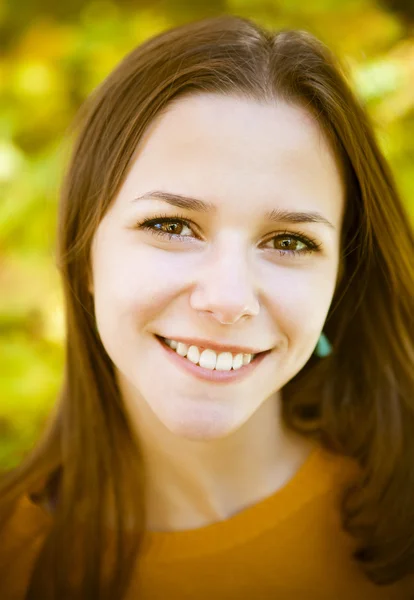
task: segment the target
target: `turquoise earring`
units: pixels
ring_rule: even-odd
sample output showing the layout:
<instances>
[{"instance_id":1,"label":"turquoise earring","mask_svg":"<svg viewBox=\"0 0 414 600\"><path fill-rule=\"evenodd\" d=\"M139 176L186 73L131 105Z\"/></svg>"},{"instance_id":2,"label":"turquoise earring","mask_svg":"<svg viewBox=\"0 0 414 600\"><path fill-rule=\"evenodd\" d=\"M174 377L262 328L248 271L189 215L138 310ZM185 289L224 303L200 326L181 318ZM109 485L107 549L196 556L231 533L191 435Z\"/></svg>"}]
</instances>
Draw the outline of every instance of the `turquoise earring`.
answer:
<instances>
[{"instance_id":1,"label":"turquoise earring","mask_svg":"<svg viewBox=\"0 0 414 600\"><path fill-rule=\"evenodd\" d=\"M314 351L314 352L318 357L322 358L327 356L331 354L332 352L332 347L329 341L323 332L322 332L319 339Z\"/></svg>"}]
</instances>

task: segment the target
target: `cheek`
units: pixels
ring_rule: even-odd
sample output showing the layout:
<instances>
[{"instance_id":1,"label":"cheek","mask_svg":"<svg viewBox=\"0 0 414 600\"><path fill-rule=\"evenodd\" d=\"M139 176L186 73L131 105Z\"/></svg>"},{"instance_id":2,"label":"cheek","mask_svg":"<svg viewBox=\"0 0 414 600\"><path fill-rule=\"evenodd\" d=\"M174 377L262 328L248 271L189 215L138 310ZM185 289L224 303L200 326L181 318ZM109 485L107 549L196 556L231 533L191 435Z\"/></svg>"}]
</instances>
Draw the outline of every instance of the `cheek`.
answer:
<instances>
[{"instance_id":1,"label":"cheek","mask_svg":"<svg viewBox=\"0 0 414 600\"><path fill-rule=\"evenodd\" d=\"M289 337L306 336L315 336L321 329L328 313L333 296L335 286L336 270L335 264L327 262L315 268L292 268L280 269L267 279L267 283L273 320L280 325Z\"/></svg>"},{"instance_id":2,"label":"cheek","mask_svg":"<svg viewBox=\"0 0 414 600\"><path fill-rule=\"evenodd\" d=\"M123 246L119 245L108 253L96 255L94 266L95 309L98 325L104 322L109 324L113 327L122 327L123 323L130 327L132 321L137 326L146 323L158 314L185 286L186 276L191 272L191 265L186 265L183 259L183 255L168 253L158 248L141 246Z\"/></svg>"}]
</instances>

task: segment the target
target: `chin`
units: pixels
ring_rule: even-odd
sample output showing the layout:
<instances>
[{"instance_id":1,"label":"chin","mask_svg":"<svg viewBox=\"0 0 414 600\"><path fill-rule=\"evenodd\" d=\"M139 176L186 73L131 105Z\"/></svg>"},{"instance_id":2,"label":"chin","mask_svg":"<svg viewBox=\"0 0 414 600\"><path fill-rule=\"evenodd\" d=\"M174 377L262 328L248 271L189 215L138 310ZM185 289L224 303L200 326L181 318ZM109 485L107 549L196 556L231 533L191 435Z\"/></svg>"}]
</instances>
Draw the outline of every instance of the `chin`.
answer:
<instances>
[{"instance_id":1,"label":"chin","mask_svg":"<svg viewBox=\"0 0 414 600\"><path fill-rule=\"evenodd\" d=\"M183 410L174 409L166 414L158 416L168 430L175 436L193 441L212 441L227 437L240 428L247 419L241 410L239 416L236 411L227 406L218 405L201 406L187 407Z\"/></svg>"}]
</instances>

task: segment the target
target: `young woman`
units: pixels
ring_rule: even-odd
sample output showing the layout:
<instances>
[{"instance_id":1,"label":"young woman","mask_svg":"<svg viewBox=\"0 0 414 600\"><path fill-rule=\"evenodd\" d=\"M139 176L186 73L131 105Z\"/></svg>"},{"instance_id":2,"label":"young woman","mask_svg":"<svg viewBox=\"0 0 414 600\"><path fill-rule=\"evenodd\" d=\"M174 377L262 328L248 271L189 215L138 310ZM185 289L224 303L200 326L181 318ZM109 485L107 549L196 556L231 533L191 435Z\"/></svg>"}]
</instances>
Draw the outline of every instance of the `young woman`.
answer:
<instances>
[{"instance_id":1,"label":"young woman","mask_svg":"<svg viewBox=\"0 0 414 600\"><path fill-rule=\"evenodd\" d=\"M368 116L350 89L335 58L322 43L304 31L269 32L244 19L228 16L183 25L145 42L126 57L89 99L77 120L78 135L62 193L59 218L58 264L63 281L67 322L66 365L63 389L46 433L23 463L1 478L0 598L5 599L195 599L264 598L322 600L414 598L414 376L413 271L414 237L389 168L378 147Z\"/></svg>"}]
</instances>

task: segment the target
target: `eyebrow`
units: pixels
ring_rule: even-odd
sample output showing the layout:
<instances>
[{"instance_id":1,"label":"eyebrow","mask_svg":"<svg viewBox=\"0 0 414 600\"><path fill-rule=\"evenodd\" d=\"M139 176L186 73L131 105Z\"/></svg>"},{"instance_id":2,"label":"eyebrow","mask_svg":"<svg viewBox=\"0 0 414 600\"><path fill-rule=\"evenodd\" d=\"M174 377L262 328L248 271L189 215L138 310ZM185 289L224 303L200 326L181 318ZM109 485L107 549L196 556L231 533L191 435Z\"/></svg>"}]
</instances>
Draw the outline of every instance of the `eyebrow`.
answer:
<instances>
[{"instance_id":1,"label":"eyebrow","mask_svg":"<svg viewBox=\"0 0 414 600\"><path fill-rule=\"evenodd\" d=\"M185 196L184 195L157 190L153 190L145 193L137 197L133 198L132 202L143 200L161 200L173 206L191 211L206 213L214 213L218 210L215 205L207 201ZM335 229L334 225L321 214L313 211L309 212L300 212L278 208L265 212L264 219L271 222L309 223L320 223L328 226L333 229Z\"/></svg>"}]
</instances>

